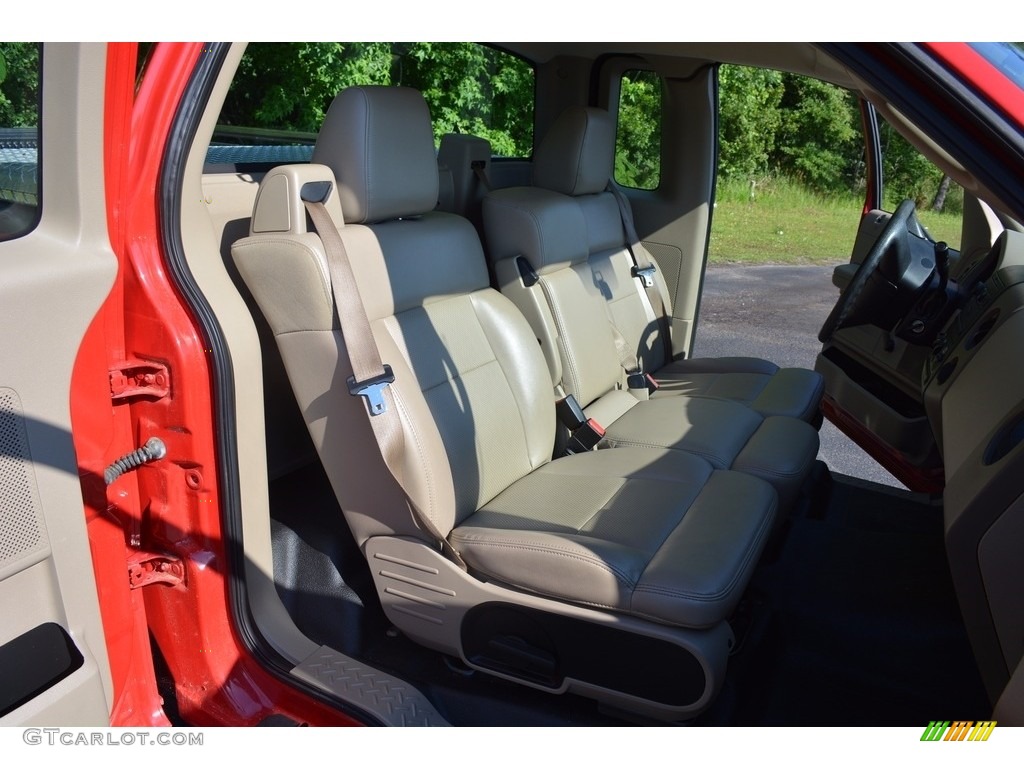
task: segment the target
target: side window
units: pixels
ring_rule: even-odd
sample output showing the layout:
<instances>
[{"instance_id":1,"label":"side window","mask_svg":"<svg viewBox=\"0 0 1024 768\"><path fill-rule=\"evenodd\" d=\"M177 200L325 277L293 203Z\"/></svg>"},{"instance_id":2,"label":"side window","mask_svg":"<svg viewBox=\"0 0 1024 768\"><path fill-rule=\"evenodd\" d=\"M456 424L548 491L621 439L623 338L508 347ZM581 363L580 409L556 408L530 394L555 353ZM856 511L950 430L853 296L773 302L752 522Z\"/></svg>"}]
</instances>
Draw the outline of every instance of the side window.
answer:
<instances>
[{"instance_id":1,"label":"side window","mask_svg":"<svg viewBox=\"0 0 1024 768\"><path fill-rule=\"evenodd\" d=\"M496 49L474 43L339 43L253 43L247 48L225 102L207 159L208 165L233 164L268 164L309 161L320 125L336 93L351 85L407 85L422 92L431 110L436 143L444 133L459 132L485 137L498 157L528 157L533 149L534 71L525 61Z\"/></svg>"},{"instance_id":2,"label":"side window","mask_svg":"<svg viewBox=\"0 0 1024 768\"><path fill-rule=\"evenodd\" d=\"M38 222L40 210L39 136L40 72L40 45L34 43L12 42L0 42L0 241L20 237L32 230Z\"/></svg>"},{"instance_id":3,"label":"side window","mask_svg":"<svg viewBox=\"0 0 1024 768\"><path fill-rule=\"evenodd\" d=\"M893 212L904 199L915 200L917 218L934 241L945 241L953 250L959 250L962 233L962 219L965 191L905 140L890 124L880 117L879 128L882 157L884 209Z\"/></svg>"},{"instance_id":4,"label":"side window","mask_svg":"<svg viewBox=\"0 0 1024 768\"><path fill-rule=\"evenodd\" d=\"M649 190L656 189L660 182L662 94L662 78L654 72L643 70L631 70L624 73L621 80L617 118L616 150L614 176L616 182L624 186Z\"/></svg>"}]
</instances>

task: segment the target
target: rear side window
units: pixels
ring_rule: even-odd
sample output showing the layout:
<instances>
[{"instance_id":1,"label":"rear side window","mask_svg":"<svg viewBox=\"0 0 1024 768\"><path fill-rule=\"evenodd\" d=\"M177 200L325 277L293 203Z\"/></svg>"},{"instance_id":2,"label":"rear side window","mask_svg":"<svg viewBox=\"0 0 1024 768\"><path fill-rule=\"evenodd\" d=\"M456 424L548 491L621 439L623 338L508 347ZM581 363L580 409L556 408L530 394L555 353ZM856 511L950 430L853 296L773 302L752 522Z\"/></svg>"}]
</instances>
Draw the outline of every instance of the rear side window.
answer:
<instances>
[{"instance_id":1,"label":"rear side window","mask_svg":"<svg viewBox=\"0 0 1024 768\"><path fill-rule=\"evenodd\" d=\"M405 85L421 91L430 107L437 144L443 134L455 132L477 135L488 140L496 157L528 157L533 149L534 70L526 61L496 49L474 43L374 43L252 43L246 50L222 110L207 159L208 167L223 164L270 164L308 161L320 126L335 95L349 85Z\"/></svg>"},{"instance_id":2,"label":"rear side window","mask_svg":"<svg viewBox=\"0 0 1024 768\"><path fill-rule=\"evenodd\" d=\"M631 70L624 73L621 81L617 119L616 150L614 176L617 183L628 187L651 190L656 189L660 182L662 104L662 81L660 76L653 72L644 70Z\"/></svg>"},{"instance_id":3,"label":"rear side window","mask_svg":"<svg viewBox=\"0 0 1024 768\"><path fill-rule=\"evenodd\" d=\"M13 42L0 42L0 241L20 237L32 230L39 220L40 206L40 181L39 123L41 46L35 43Z\"/></svg>"}]
</instances>

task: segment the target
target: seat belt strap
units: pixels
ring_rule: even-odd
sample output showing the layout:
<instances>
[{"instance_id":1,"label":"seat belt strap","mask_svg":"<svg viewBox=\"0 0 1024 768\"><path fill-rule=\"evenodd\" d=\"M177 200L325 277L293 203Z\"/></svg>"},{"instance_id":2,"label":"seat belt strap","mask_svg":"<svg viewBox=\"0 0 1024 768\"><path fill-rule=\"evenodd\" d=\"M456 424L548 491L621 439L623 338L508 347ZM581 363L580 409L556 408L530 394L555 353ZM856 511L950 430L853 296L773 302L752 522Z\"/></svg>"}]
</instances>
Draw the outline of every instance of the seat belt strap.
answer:
<instances>
[{"instance_id":1,"label":"seat belt strap","mask_svg":"<svg viewBox=\"0 0 1024 768\"><path fill-rule=\"evenodd\" d=\"M640 279L658 325L665 352L665 363L674 359L668 303L660 283L655 276L656 268L647 250L643 245L636 231L630 205L624 194L614 181L610 179L608 187L617 202L626 237L626 244L633 261L632 276Z\"/></svg>"},{"instance_id":2,"label":"seat belt strap","mask_svg":"<svg viewBox=\"0 0 1024 768\"><path fill-rule=\"evenodd\" d=\"M621 366L627 375L642 372L643 368L642 359L638 357L636 349L631 349L625 338L613 322L609 322L611 328L616 350Z\"/></svg>"},{"instance_id":3,"label":"seat belt strap","mask_svg":"<svg viewBox=\"0 0 1024 768\"><path fill-rule=\"evenodd\" d=\"M486 161L480 160L473 160L471 163L471 169L477 179L487 192L493 191L493 188L486 171Z\"/></svg>"},{"instance_id":4,"label":"seat belt strap","mask_svg":"<svg viewBox=\"0 0 1024 768\"><path fill-rule=\"evenodd\" d=\"M404 432L390 387L395 378L390 367L382 362L340 233L324 204L331 191L331 185L306 184L300 194L326 252L334 303L353 373L347 381L350 395L364 398L369 420L386 466L403 492L418 524L437 541L446 555L465 570L467 566L459 554L430 518L419 507L408 492L403 476L403 460L405 448Z\"/></svg>"}]
</instances>

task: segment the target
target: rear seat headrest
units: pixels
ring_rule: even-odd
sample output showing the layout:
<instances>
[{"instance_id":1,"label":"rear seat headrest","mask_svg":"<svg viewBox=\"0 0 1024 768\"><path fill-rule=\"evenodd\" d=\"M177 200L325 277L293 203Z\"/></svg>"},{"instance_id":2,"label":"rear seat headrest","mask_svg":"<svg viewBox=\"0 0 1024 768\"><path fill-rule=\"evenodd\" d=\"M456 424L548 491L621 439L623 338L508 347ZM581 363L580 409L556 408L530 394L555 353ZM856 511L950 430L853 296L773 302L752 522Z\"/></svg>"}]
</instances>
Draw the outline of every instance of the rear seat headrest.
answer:
<instances>
[{"instance_id":1,"label":"rear seat headrest","mask_svg":"<svg viewBox=\"0 0 1024 768\"><path fill-rule=\"evenodd\" d=\"M592 107L573 106L564 111L551 127L535 153L533 179L536 186L573 196L598 193L606 188L612 175L614 164L615 124L611 115L605 110Z\"/></svg>"},{"instance_id":2,"label":"rear seat headrest","mask_svg":"<svg viewBox=\"0 0 1024 768\"><path fill-rule=\"evenodd\" d=\"M486 174L491 162L492 154L490 142L483 138L467 134L448 133L441 137L437 158L439 168L444 169L450 174L452 189L451 198L446 202L442 200L441 209L464 216L472 221L479 220L480 203L487 191L478 179L474 169L478 167Z\"/></svg>"},{"instance_id":3,"label":"rear seat headrest","mask_svg":"<svg viewBox=\"0 0 1024 768\"><path fill-rule=\"evenodd\" d=\"M570 197L548 190L520 187L499 190L488 195L484 203L483 213L488 245L488 258L495 263L511 257L524 256L538 275L561 269L569 265L585 262L588 256L588 235L586 219L579 204Z\"/></svg>"},{"instance_id":4,"label":"rear seat headrest","mask_svg":"<svg viewBox=\"0 0 1024 768\"><path fill-rule=\"evenodd\" d=\"M407 87L362 86L345 89L332 102L319 134L311 162L329 166L337 179L339 196L345 220L350 223L375 223L393 219L416 216L432 211L438 203L438 175L430 112L419 91Z\"/></svg>"}]
</instances>

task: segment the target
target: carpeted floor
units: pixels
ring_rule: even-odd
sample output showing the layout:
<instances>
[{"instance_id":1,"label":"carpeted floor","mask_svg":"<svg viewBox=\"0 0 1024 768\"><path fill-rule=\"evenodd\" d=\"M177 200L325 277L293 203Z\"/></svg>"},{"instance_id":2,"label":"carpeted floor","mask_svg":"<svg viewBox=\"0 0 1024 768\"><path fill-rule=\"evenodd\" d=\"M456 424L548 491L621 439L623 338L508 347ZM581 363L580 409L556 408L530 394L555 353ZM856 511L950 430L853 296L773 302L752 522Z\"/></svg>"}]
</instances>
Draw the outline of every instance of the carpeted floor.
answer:
<instances>
[{"instance_id":1,"label":"carpeted floor","mask_svg":"<svg viewBox=\"0 0 1024 768\"><path fill-rule=\"evenodd\" d=\"M748 628L741 648L731 661L727 686L717 708L707 719L733 725L847 726L866 725L926 725L931 719L986 719L991 709L977 671L955 598L944 551L941 508L916 495L837 476L819 513L795 519L776 559L760 568L753 581L744 614Z\"/></svg>"}]
</instances>

